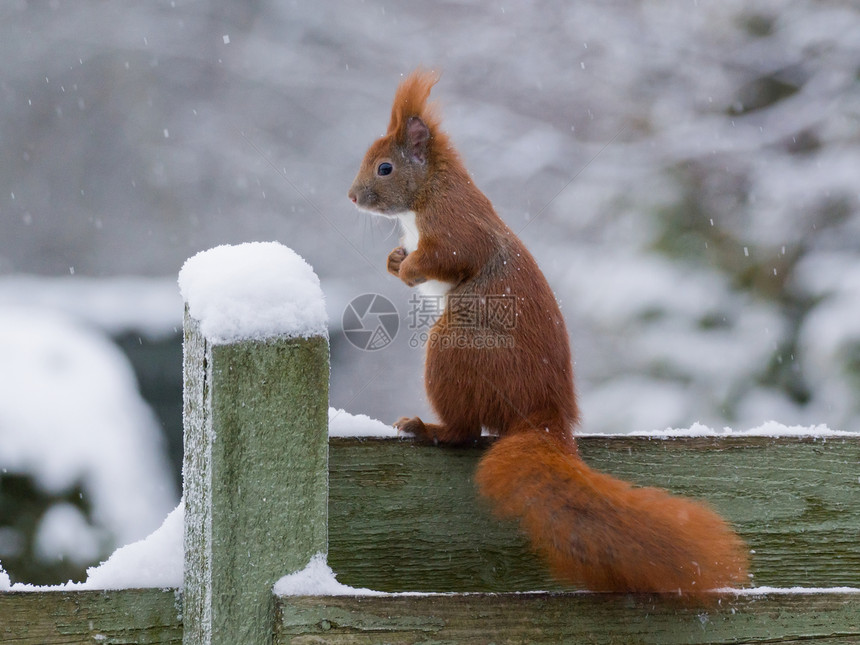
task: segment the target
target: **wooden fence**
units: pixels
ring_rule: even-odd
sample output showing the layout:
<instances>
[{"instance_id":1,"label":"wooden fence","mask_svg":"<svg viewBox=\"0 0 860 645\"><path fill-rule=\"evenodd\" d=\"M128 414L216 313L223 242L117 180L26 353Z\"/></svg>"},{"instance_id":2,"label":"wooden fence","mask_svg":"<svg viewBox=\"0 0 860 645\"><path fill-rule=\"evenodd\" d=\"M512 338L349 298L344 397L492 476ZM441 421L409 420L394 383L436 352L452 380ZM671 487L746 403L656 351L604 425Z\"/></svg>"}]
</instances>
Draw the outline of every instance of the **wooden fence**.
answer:
<instances>
[{"instance_id":1,"label":"wooden fence","mask_svg":"<svg viewBox=\"0 0 860 645\"><path fill-rule=\"evenodd\" d=\"M712 643L779 642L860 643L860 574L860 438L581 438L581 454L593 466L637 483L661 486L678 493L706 499L736 525L752 549L753 585L780 588L758 593L721 593L706 607L687 605L672 597L586 593L562 589L548 578L513 524L495 520L476 498L471 474L485 445L460 450L422 446L405 439L328 439L327 432L328 343L324 337L210 345L188 317L185 332L185 588L0 593L0 642L37 645L84 643L211 643L216 644L309 643ZM274 596L271 587L283 574L303 568L313 555L324 551L340 582L392 593L379 596Z\"/></svg>"}]
</instances>

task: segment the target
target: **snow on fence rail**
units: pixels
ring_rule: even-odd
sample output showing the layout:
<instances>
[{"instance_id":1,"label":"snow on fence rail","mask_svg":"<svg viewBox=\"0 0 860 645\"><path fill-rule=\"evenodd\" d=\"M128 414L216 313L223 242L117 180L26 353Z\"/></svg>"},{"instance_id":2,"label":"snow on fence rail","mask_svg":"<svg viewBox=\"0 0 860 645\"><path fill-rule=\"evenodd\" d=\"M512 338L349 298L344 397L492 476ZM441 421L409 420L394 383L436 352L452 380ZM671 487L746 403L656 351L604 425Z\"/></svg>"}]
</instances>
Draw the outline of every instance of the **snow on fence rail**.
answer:
<instances>
[{"instance_id":1,"label":"snow on fence rail","mask_svg":"<svg viewBox=\"0 0 860 645\"><path fill-rule=\"evenodd\" d=\"M814 429L802 431L769 427L755 433L717 436L697 428L687 436L635 437L583 437L579 445L584 458L599 468L631 480L706 499L735 524L754 552L751 589L721 591L707 607L689 606L667 597L562 592L545 574L513 524L496 521L476 499L470 477L488 439L469 449L433 448L402 439L341 436L370 424L327 409L328 349L321 293L309 266L281 246L261 245L217 250L186 264L181 282L187 308L185 332L185 572L182 587L95 591L68 586L57 590L0 592L0 642L47 645L53 643L255 643L494 642L589 642L712 643L768 640L850 642L860 639L860 437ZM264 312L266 303L293 301L275 317Z\"/></svg>"}]
</instances>

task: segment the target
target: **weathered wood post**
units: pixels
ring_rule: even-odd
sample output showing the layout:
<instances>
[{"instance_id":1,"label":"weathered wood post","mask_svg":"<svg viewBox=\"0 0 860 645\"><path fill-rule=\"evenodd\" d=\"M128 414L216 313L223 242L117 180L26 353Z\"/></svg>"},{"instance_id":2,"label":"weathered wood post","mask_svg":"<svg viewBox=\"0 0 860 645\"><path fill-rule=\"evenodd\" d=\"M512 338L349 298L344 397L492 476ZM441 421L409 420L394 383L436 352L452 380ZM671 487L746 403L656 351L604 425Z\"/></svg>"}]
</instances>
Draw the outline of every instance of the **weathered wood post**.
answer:
<instances>
[{"instance_id":1,"label":"weathered wood post","mask_svg":"<svg viewBox=\"0 0 860 645\"><path fill-rule=\"evenodd\" d=\"M184 337L184 442L185 550L183 615L185 644L253 645L271 642L274 605L271 587L281 576L304 567L312 556L327 549L327 419L329 364L325 312L319 282L308 265L290 250L277 244L249 244L212 249L188 260L179 277L186 306Z\"/></svg>"}]
</instances>

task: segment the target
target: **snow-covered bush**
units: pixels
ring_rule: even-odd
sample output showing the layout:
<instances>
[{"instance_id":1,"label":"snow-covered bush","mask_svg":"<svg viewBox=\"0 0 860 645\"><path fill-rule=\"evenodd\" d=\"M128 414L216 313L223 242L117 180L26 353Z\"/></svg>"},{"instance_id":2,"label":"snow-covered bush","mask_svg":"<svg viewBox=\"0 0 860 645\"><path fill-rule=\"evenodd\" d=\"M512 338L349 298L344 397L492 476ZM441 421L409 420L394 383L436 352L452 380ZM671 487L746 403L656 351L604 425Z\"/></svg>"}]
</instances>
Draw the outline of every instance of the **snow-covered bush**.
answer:
<instances>
[{"instance_id":1,"label":"snow-covered bush","mask_svg":"<svg viewBox=\"0 0 860 645\"><path fill-rule=\"evenodd\" d=\"M144 537L159 525L178 497L163 447L160 429L151 411L139 395L134 374L122 353L104 336L61 315L34 308L2 307L0 311L0 508L0 562L14 579L30 582L60 582L57 576L80 577L86 568L110 554L116 547Z\"/></svg>"}]
</instances>

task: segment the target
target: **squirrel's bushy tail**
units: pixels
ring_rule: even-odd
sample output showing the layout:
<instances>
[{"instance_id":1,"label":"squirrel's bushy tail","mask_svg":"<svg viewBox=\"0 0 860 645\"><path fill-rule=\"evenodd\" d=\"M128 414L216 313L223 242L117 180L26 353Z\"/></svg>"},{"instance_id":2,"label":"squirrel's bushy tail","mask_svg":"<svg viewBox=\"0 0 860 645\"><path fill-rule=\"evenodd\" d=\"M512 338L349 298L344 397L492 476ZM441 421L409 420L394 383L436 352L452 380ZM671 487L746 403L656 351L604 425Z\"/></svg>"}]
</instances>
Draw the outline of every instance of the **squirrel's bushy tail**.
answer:
<instances>
[{"instance_id":1,"label":"squirrel's bushy tail","mask_svg":"<svg viewBox=\"0 0 860 645\"><path fill-rule=\"evenodd\" d=\"M536 550L547 560L552 573L562 581L584 586L592 591L671 592L695 595L712 589L744 583L747 577L747 551L745 545L722 518L702 503L673 496L657 488L641 488L592 470L576 455L551 436L534 431L506 436L497 441L479 463L476 478L481 493L489 499L500 516L518 518Z\"/></svg>"}]
</instances>

